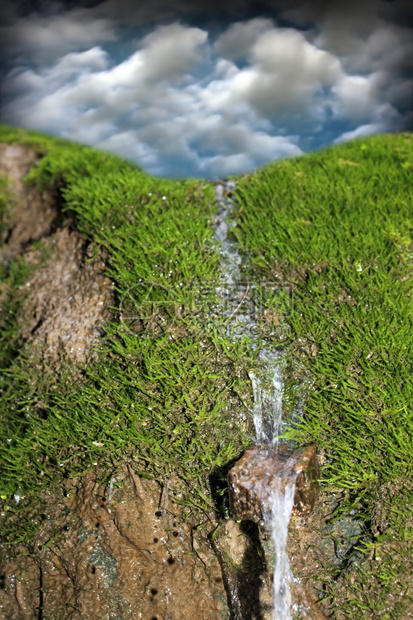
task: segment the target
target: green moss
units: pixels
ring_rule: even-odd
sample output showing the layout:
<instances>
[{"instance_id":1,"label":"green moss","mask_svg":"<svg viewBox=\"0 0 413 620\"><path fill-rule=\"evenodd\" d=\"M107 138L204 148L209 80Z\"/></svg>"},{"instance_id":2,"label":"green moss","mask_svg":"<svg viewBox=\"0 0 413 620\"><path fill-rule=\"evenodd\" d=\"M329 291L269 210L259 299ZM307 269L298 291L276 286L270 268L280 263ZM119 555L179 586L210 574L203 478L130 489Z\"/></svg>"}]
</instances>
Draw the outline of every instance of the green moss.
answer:
<instances>
[{"instance_id":1,"label":"green moss","mask_svg":"<svg viewBox=\"0 0 413 620\"><path fill-rule=\"evenodd\" d=\"M345 492L336 514L337 518L351 510L367 524L371 542L378 537L390 543L396 536L398 553L406 558L412 555L411 537L404 538L399 529L403 521L408 522L412 507L412 497L407 491L412 464L413 444L412 314L411 273L413 262L411 183L413 152L410 134L380 136L354 141L307 156L268 166L238 179L236 192L240 205L237 237L249 261L251 274L294 284L287 320L291 329L286 348L289 367L287 409L293 410L296 403L297 374L306 380L304 414L285 436L300 443L314 442L325 451L327 462L323 469L324 488L329 491ZM346 617L396 617L400 610L385 613L390 601L383 595L400 588L407 605L411 604L411 586L402 585L402 573L392 568L394 560L391 553L382 556L380 565L357 575L357 584L344 595L331 585L331 599L346 610ZM380 594L374 597L366 591L378 588ZM394 489L383 501L384 489ZM377 525L378 505L382 517Z\"/></svg>"},{"instance_id":2,"label":"green moss","mask_svg":"<svg viewBox=\"0 0 413 620\"><path fill-rule=\"evenodd\" d=\"M1 301L0 318L0 370L7 368L17 354L22 343L20 335L22 324L19 320L19 313L23 303L24 297L20 289L22 284L24 284L33 268L28 265L20 256L18 259L10 261L9 265L3 268L3 276L0 285L0 297Z\"/></svg>"},{"instance_id":3,"label":"green moss","mask_svg":"<svg viewBox=\"0 0 413 620\"><path fill-rule=\"evenodd\" d=\"M1 454L4 464L1 494L9 499L17 490L26 498L61 479L74 477L93 467L99 467L110 474L126 461L133 462L140 474L163 480L178 475L179 482L170 494L196 512L214 510L209 480L211 474L236 457L250 441L243 430L234 425L235 407L246 409L237 394L248 392L248 377L243 359L248 349L247 341L232 345L210 325L206 328L207 315L215 299L215 284L219 278L218 257L213 248L210 222L214 190L212 185L199 180L180 182L151 177L129 162L94 149L25 134L25 142L36 148L47 146L42 158L27 176L25 182L41 189L57 188L63 197L63 209L75 217L77 226L97 248L104 246L108 256L108 273L115 283L117 298L113 317L101 342L99 360L75 375L69 367L59 374L49 372L39 356L33 378L34 359L22 352L4 372L2 436L7 440Z\"/></svg>"}]
</instances>

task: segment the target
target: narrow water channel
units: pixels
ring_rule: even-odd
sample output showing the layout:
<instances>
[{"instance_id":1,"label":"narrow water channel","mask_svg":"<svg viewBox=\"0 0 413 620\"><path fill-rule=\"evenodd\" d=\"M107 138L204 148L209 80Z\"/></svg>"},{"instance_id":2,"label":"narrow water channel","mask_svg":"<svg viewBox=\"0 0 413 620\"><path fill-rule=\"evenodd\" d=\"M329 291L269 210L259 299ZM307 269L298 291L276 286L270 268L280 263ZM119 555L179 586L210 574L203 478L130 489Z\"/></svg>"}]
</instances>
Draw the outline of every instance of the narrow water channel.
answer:
<instances>
[{"instance_id":1,"label":"narrow water channel","mask_svg":"<svg viewBox=\"0 0 413 620\"><path fill-rule=\"evenodd\" d=\"M228 337L256 334L256 322L253 305L246 302L250 291L250 284L242 280L241 273L242 259L236 242L231 236L232 221L231 216L237 205L227 194L235 189L235 181L220 181L215 184L219 207L213 222L215 242L220 255L220 262L223 274L221 283L217 290L218 295L223 302L225 310L223 319L227 321L226 326ZM278 349L273 351L261 347L258 356L260 363L258 369L249 372L253 391L253 419L255 431L255 443L259 445L278 446L283 429L282 405L283 399L283 369L285 362L283 352ZM270 533L275 557L275 565L273 579L273 620L291 620L291 597L290 588L291 574L287 550L288 526L294 502L295 484L294 478L289 478L283 485L281 479L271 487L270 500L263 515L266 529ZM244 300L241 312L236 312L238 299ZM237 593L232 591L232 604L236 607ZM258 338L255 347L259 346Z\"/></svg>"}]
</instances>

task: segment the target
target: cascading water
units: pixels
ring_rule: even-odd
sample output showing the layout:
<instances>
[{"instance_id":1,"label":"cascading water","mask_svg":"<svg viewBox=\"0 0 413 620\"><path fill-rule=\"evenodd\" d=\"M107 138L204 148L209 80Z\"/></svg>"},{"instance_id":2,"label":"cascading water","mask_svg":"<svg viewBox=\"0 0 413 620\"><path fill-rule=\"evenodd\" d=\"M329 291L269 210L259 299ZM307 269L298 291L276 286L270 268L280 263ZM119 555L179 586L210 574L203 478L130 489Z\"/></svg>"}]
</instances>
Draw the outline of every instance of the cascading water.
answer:
<instances>
[{"instance_id":1,"label":"cascading water","mask_svg":"<svg viewBox=\"0 0 413 620\"><path fill-rule=\"evenodd\" d=\"M290 591L291 573L287 550L288 527L294 502L295 488L295 476L289 471L287 480L283 481L282 477L275 477L272 481L269 499L266 503L267 509L263 511L263 515L266 529L270 532L275 558L273 578L273 620L291 620L291 595ZM282 414L283 383L282 378L282 364L283 358L271 357L266 350L261 350L259 357L266 362L265 370L262 376L258 377L254 372L249 373L252 384L254 397L253 419L257 444L278 446L283 425Z\"/></svg>"},{"instance_id":2,"label":"cascading water","mask_svg":"<svg viewBox=\"0 0 413 620\"><path fill-rule=\"evenodd\" d=\"M274 481L271 491L270 504L270 511L264 514L264 518L266 527L270 532L275 555L275 566L273 576L273 616L274 620L291 620L291 594L290 590L291 574L287 548L288 526L294 502L295 486L295 481L289 480L283 489L280 478Z\"/></svg>"},{"instance_id":3,"label":"cascading water","mask_svg":"<svg viewBox=\"0 0 413 620\"><path fill-rule=\"evenodd\" d=\"M263 515L266 529L270 532L275 558L275 563L273 577L273 620L291 620L291 595L290 591L291 573L287 550L288 527L294 502L295 488L295 476L288 472L289 478L283 482L281 477L272 479L269 501L267 501L267 509L263 511ZM279 445L283 422L282 417L282 403L283 393L282 366L279 359L270 358L267 351L261 351L259 356L267 361L266 372L263 377L257 377L254 372L249 373L253 388L254 397L253 418L257 444Z\"/></svg>"},{"instance_id":4,"label":"cascading water","mask_svg":"<svg viewBox=\"0 0 413 620\"><path fill-rule=\"evenodd\" d=\"M270 444L275 445L279 442L279 438L282 430L282 416L283 412L282 408L283 386L282 373L283 357L278 352L278 355L270 354L263 348L258 355L262 363L261 377L251 370L249 373L253 389L254 402L253 409L253 419L255 431L255 442L258 444Z\"/></svg>"},{"instance_id":5,"label":"cascading water","mask_svg":"<svg viewBox=\"0 0 413 620\"><path fill-rule=\"evenodd\" d=\"M291 620L291 602L290 585L291 575L287 549L288 526L294 502L296 476L290 472L288 479L277 478L272 482L269 500L263 513L266 529L270 532L275 555L275 565L273 579L273 620ZM235 326L237 335L251 334L251 328L256 326L254 313L248 310L248 304L243 304L243 313L235 315L238 307L228 304L229 299L234 304L234 295L230 288L237 284L237 297L245 300L249 292L248 284L239 284L241 257L237 250L237 245L228 238L231 230L230 216L235 207L232 200L224 195L224 190L230 191L235 188L235 181L216 183L216 191L219 207L214 223L216 240L221 256L221 266L223 271L222 284L216 291L225 303L226 310L224 314L228 321L228 335L233 334ZM278 446L283 427L282 412L283 385L282 374L284 357L281 351L271 352L263 348L259 353L260 367L258 371L249 373L253 389L254 402L253 407L253 419L255 431L255 443L259 445ZM231 592L233 607L237 607L238 600L236 592Z\"/></svg>"},{"instance_id":6,"label":"cascading water","mask_svg":"<svg viewBox=\"0 0 413 620\"><path fill-rule=\"evenodd\" d=\"M275 554L275 565L273 577L273 594L274 620L286 620L290 618L291 600L290 586L291 574L287 550L288 523L290 519L294 501L295 486L294 482L288 481L284 489L282 488L281 481L277 479L271 492L271 509L269 514L264 515L267 527L270 531Z\"/></svg>"}]
</instances>

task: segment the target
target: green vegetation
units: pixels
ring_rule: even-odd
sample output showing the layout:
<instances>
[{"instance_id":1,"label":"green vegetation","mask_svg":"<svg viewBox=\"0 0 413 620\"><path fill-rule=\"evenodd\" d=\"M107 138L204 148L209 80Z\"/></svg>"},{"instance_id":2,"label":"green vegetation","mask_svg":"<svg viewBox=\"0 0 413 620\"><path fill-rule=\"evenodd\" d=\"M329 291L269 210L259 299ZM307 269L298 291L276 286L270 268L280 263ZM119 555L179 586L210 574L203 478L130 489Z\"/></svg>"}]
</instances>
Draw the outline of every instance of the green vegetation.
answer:
<instances>
[{"instance_id":1,"label":"green vegetation","mask_svg":"<svg viewBox=\"0 0 413 620\"><path fill-rule=\"evenodd\" d=\"M24 180L43 191L53 187L60 190L66 212L75 217L77 226L92 243L92 248L104 247L108 255L108 273L115 283L116 306L101 343L99 360L77 372L68 366L59 373L49 369L39 353L35 359L29 347L7 357L2 366L1 462L3 470L0 493L10 511L20 513L41 488L59 485L93 467L99 467L104 479L109 479L124 462L132 462L141 475L165 480L172 476L178 480L169 493L197 514L214 510L209 481L210 476L238 456L249 442L246 431L234 425L234 409L243 407L238 392L248 393L248 376L243 360L247 357L248 343L243 339L233 346L213 328L205 330L206 315L215 301L215 284L219 277L218 256L213 248L211 218L214 187L198 180L185 182L169 181L150 176L128 162L94 149L32 133L19 133L19 140L34 146L44 156ZM5 342L18 327L16 310L3 330ZM3 127L1 141L14 141L16 132ZM17 541L27 533L13 530L6 532L8 539ZM17 491L26 500L16 507L12 497ZM16 295L24 281L23 275L14 287ZM10 304L15 301L9 292Z\"/></svg>"},{"instance_id":2,"label":"green vegetation","mask_svg":"<svg viewBox=\"0 0 413 620\"><path fill-rule=\"evenodd\" d=\"M372 549L382 549L380 568L365 574L366 565L360 569L356 583L348 580L346 597L339 596L333 582L330 595L345 611L345 617L359 618L370 612L376 618L395 618L411 603L413 542L413 486L411 480L413 461L413 375L412 306L413 228L412 193L413 147L409 133L396 136L378 136L354 141L308 156L270 165L238 179L236 192L240 205L237 237L248 259L251 276L293 284L291 309L286 319L292 328L286 348L292 390L294 372L307 381L305 414L286 436L302 444L314 442L325 451L327 461L323 468L324 489L343 494L337 515L353 510L355 515L365 523L371 534L358 546L366 556ZM394 611L389 611L389 594L400 596Z\"/></svg>"},{"instance_id":3,"label":"green vegetation","mask_svg":"<svg viewBox=\"0 0 413 620\"><path fill-rule=\"evenodd\" d=\"M171 481L171 495L187 507L188 518L195 520L214 509L226 467L251 442L248 415L252 394L247 372L256 362L247 338L231 343L207 318L218 303L214 289L219 279L219 259L213 247L211 217L214 211L213 185L202 180L174 181L152 177L125 160L94 149L32 132L0 126L0 141L28 143L44 156L25 179L43 191L55 187L61 192L63 207L95 248L105 247L109 275L115 284L116 296L112 318L99 345L98 359L80 369L68 366L57 373L18 342L18 298L28 272L23 259L7 266L7 299L12 311L0 316L0 377L2 396L0 427L1 498L9 513L17 516L5 522L2 535L14 542L27 539L33 534L23 517L42 489L64 485L66 480L96 466L107 481L124 462L132 462L140 475ZM366 526L355 551L365 560L324 577L326 595L338 604L347 618L398 618L411 603L413 540L412 504L413 403L411 274L413 261L411 184L413 156L410 134L359 139L312 154L268 165L238 178L235 192L239 205L234 233L245 256L245 275L251 283L270 282L273 288L264 301L264 320L274 327L287 321L286 409L293 414L300 394L305 394L304 416L296 421L285 436L301 445L314 441L324 452L327 461L322 470L324 489L338 498L337 518L350 512ZM17 490L24 498L17 507L12 499ZM238 423L240 411L248 420L242 426ZM271 329L265 332L272 343Z\"/></svg>"},{"instance_id":4,"label":"green vegetation","mask_svg":"<svg viewBox=\"0 0 413 620\"><path fill-rule=\"evenodd\" d=\"M0 369L5 368L15 356L17 351L22 343L20 336L21 326L18 321L18 314L22 304L23 295L13 295L27 279L31 269L21 256L6 263L0 262L0 304L1 308L0 319ZM9 211L13 206L15 198L11 189L10 180L6 174L0 172L0 248L6 237L9 224Z\"/></svg>"}]
</instances>

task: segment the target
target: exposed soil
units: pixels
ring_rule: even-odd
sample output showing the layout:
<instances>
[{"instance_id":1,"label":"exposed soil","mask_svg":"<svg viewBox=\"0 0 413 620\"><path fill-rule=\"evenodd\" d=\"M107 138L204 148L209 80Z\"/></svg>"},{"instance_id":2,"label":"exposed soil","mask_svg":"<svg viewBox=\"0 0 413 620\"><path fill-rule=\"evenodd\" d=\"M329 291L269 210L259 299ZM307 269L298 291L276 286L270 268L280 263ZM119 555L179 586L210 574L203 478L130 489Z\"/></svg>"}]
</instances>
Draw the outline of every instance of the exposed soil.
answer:
<instances>
[{"instance_id":1,"label":"exposed soil","mask_svg":"<svg viewBox=\"0 0 413 620\"><path fill-rule=\"evenodd\" d=\"M182 519L182 510L157 482L140 479L129 465L114 481L113 491L99 484L94 473L72 483L73 492L57 501L54 492L44 498L43 513L32 517L41 527L30 545L20 544L16 548L4 547L0 552L1 576L0 617L6 620L71 619L76 620L135 619L182 620L194 618L201 620L272 620L271 599L271 577L266 564L270 553L266 541L259 537L256 525L247 521L239 524L232 520L222 522L215 540L212 534L216 525L212 520L198 530ZM328 524L331 499L322 497L314 512L302 519L296 515L291 521L288 548L291 566L295 578L292 587L294 609L306 620L326 620L334 609L320 601L325 595L318 581L324 566L338 565L359 534L357 526L348 519L333 527Z\"/></svg>"},{"instance_id":2,"label":"exposed soil","mask_svg":"<svg viewBox=\"0 0 413 620\"><path fill-rule=\"evenodd\" d=\"M23 178L38 159L33 149L17 144L0 144L0 170L8 174L11 182L9 187L15 198L13 207L7 215L8 228L4 235L3 244L0 248L0 262L6 264L12 259L21 256L30 264L35 264L36 268L20 292L20 296L24 301L20 312L21 340L40 349L45 359L57 369L65 359L78 363L85 362L93 353L93 348L102 332L102 327L111 315L109 308L114 303L113 284L105 274L105 264L102 252L95 253L94 249L83 236L69 225L63 226L58 194L53 192L40 194L34 187L27 188L23 183ZM33 242L43 240L42 248L32 246Z\"/></svg>"},{"instance_id":3,"label":"exposed soil","mask_svg":"<svg viewBox=\"0 0 413 620\"><path fill-rule=\"evenodd\" d=\"M13 208L8 215L8 226L1 239L0 256L0 262L4 262L21 254L32 242L48 236L58 225L60 218L60 214L57 204L57 195L50 193L40 193L34 188L27 189L23 183L23 179L31 168L40 158L32 148L17 144L6 144L0 143L0 171L7 174L10 180L10 188L15 198Z\"/></svg>"},{"instance_id":4,"label":"exposed soil","mask_svg":"<svg viewBox=\"0 0 413 620\"><path fill-rule=\"evenodd\" d=\"M0 593L0 616L6 620L34 620L39 618L84 620L125 619L219 619L230 618L219 564L203 531L198 531L194 540L192 528L179 519L181 508L161 495L163 491L157 483L140 479L131 468L126 468L116 481L110 503L107 489L100 486L92 474L81 480L76 493L53 507L53 502L45 506L44 522L30 549L20 544L10 558L3 549L2 586Z\"/></svg>"},{"instance_id":5,"label":"exposed soil","mask_svg":"<svg viewBox=\"0 0 413 620\"><path fill-rule=\"evenodd\" d=\"M35 271L26 284L27 297L22 308L22 315L25 321L22 327L22 337L30 343L40 345L43 355L57 367L63 359L70 359L76 363L86 362L103 332L102 327L112 314L109 308L114 303L113 284L109 278L104 275L105 264L100 254L91 262L87 262L87 254L91 247L78 232L64 227L55 233L47 241L47 248L51 253L51 259L43 266Z\"/></svg>"}]
</instances>

